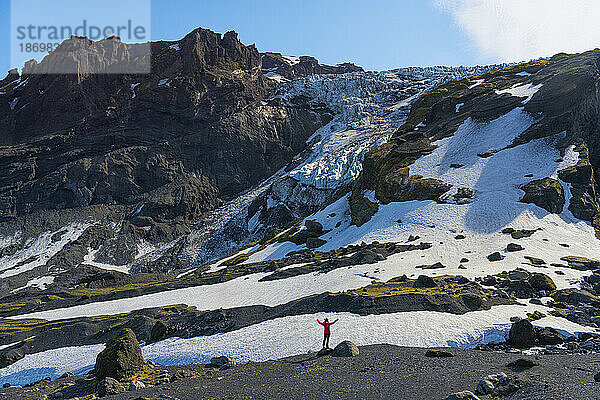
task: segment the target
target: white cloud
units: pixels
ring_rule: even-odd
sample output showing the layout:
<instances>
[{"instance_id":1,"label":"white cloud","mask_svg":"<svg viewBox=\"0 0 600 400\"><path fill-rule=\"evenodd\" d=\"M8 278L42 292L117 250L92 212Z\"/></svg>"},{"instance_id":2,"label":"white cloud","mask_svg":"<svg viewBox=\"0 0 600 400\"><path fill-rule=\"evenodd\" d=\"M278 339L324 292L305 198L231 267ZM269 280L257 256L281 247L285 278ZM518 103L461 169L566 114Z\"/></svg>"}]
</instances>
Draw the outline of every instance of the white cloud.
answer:
<instances>
[{"instance_id":1,"label":"white cloud","mask_svg":"<svg viewBox=\"0 0 600 400\"><path fill-rule=\"evenodd\" d=\"M501 61L517 61L550 56L560 52L575 53L600 47L600 0L431 0L439 7L449 12L458 24L474 42L478 49L486 56L495 58Z\"/></svg>"}]
</instances>

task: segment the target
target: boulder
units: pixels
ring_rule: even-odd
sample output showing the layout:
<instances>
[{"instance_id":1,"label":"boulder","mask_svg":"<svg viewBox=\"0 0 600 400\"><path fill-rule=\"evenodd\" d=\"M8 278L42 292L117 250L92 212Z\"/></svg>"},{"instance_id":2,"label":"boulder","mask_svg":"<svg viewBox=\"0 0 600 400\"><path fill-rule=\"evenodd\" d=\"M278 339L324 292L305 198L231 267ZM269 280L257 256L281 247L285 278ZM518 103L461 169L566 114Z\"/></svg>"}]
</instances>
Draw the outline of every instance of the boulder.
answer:
<instances>
[{"instance_id":1,"label":"boulder","mask_svg":"<svg viewBox=\"0 0 600 400\"><path fill-rule=\"evenodd\" d=\"M589 270L593 270L599 268L600 268L600 261L594 260L589 259L584 257L570 256L566 256L561 258L561 260L567 262L568 266L571 268L583 271Z\"/></svg>"},{"instance_id":2,"label":"boulder","mask_svg":"<svg viewBox=\"0 0 600 400\"><path fill-rule=\"evenodd\" d=\"M434 280L430 277L425 275L420 275L417 279L414 284L414 287L421 288L432 288L437 286L437 285Z\"/></svg>"},{"instance_id":3,"label":"boulder","mask_svg":"<svg viewBox=\"0 0 600 400\"><path fill-rule=\"evenodd\" d=\"M489 375L482 379L479 383L477 387L476 392L480 394L485 394L485 395L494 393L497 386L505 385L508 380L507 374L501 372L501 373Z\"/></svg>"},{"instance_id":4,"label":"boulder","mask_svg":"<svg viewBox=\"0 0 600 400\"><path fill-rule=\"evenodd\" d=\"M510 233L511 237L516 240L527 238L533 235L537 230L529 230L525 229L515 230L509 227L507 231L507 229L503 230L503 233ZM511 229L513 230L509 232L510 228Z\"/></svg>"},{"instance_id":5,"label":"boulder","mask_svg":"<svg viewBox=\"0 0 600 400\"><path fill-rule=\"evenodd\" d=\"M346 340L337 345L332 351L332 355L340 357L351 357L359 355L359 350L357 346L350 341Z\"/></svg>"},{"instance_id":6,"label":"boulder","mask_svg":"<svg viewBox=\"0 0 600 400\"><path fill-rule=\"evenodd\" d=\"M555 301L569 304L574 305L585 304L589 304L597 306L600 305L600 298L586 290L578 289L564 289L556 292L553 296Z\"/></svg>"},{"instance_id":7,"label":"boulder","mask_svg":"<svg viewBox=\"0 0 600 400\"><path fill-rule=\"evenodd\" d=\"M22 348L19 348L15 349L11 349L5 352L0 355L0 368L3 368L12 364L18 361L23 358L25 354L23 349Z\"/></svg>"},{"instance_id":8,"label":"boulder","mask_svg":"<svg viewBox=\"0 0 600 400\"><path fill-rule=\"evenodd\" d=\"M157 321L152 327L151 331L150 336L151 341L154 342L161 340L166 336L168 330L168 326L162 321Z\"/></svg>"},{"instance_id":9,"label":"boulder","mask_svg":"<svg viewBox=\"0 0 600 400\"><path fill-rule=\"evenodd\" d=\"M218 368L222 370L229 369L236 365L235 360L233 357L223 356L218 356L220 357L215 357L211 358L210 363L211 366Z\"/></svg>"},{"instance_id":10,"label":"boulder","mask_svg":"<svg viewBox=\"0 0 600 400\"><path fill-rule=\"evenodd\" d=\"M95 372L96 378L100 381L108 377L120 380L124 380L132 377L144 368L144 361L140 347L135 334L131 330L126 328L121 331L118 336L108 342L105 349L97 356L95 367Z\"/></svg>"},{"instance_id":11,"label":"boulder","mask_svg":"<svg viewBox=\"0 0 600 400\"><path fill-rule=\"evenodd\" d=\"M469 391L464 391L460 392L454 393L446 397L445 400L481 400L476 395Z\"/></svg>"},{"instance_id":12,"label":"boulder","mask_svg":"<svg viewBox=\"0 0 600 400\"><path fill-rule=\"evenodd\" d=\"M551 278L547 275L540 273L535 273L530 276L528 282L533 288L538 291L553 291L557 288L555 284Z\"/></svg>"},{"instance_id":13,"label":"boulder","mask_svg":"<svg viewBox=\"0 0 600 400\"><path fill-rule=\"evenodd\" d=\"M487 256L487 258L490 262L499 261L503 259L504 258L499 252L495 252Z\"/></svg>"},{"instance_id":14,"label":"boulder","mask_svg":"<svg viewBox=\"0 0 600 400\"><path fill-rule=\"evenodd\" d=\"M562 212L565 202L565 197L563 187L556 179L548 178L537 180L535 180L521 186L520 189L524 191L525 195L521 198L520 202L534 204L544 209L550 213L559 214Z\"/></svg>"},{"instance_id":15,"label":"boulder","mask_svg":"<svg viewBox=\"0 0 600 400\"><path fill-rule=\"evenodd\" d=\"M554 345L563 344L564 340L563 336L556 330L550 327L546 327L537 332L537 338L541 345Z\"/></svg>"},{"instance_id":16,"label":"boulder","mask_svg":"<svg viewBox=\"0 0 600 400\"><path fill-rule=\"evenodd\" d=\"M513 323L509 332L509 343L513 346L517 348L529 348L535 345L537 336L534 328L530 321L526 319L523 319Z\"/></svg>"},{"instance_id":17,"label":"boulder","mask_svg":"<svg viewBox=\"0 0 600 400\"><path fill-rule=\"evenodd\" d=\"M113 395L121 393L125 391L124 387L116 380L110 377L106 377L99 382L98 383L96 388L98 396L101 397Z\"/></svg>"},{"instance_id":18,"label":"boulder","mask_svg":"<svg viewBox=\"0 0 600 400\"><path fill-rule=\"evenodd\" d=\"M323 233L323 225L317 221L313 220L307 220L305 223L306 230L308 231L319 235Z\"/></svg>"},{"instance_id":19,"label":"boulder","mask_svg":"<svg viewBox=\"0 0 600 400\"><path fill-rule=\"evenodd\" d=\"M507 246L506 250L509 252L512 252L521 251L525 249L520 245L515 243L509 243Z\"/></svg>"},{"instance_id":20,"label":"boulder","mask_svg":"<svg viewBox=\"0 0 600 400\"><path fill-rule=\"evenodd\" d=\"M596 382L600 382L600 371L598 374L597 372L594 376L594 381Z\"/></svg>"},{"instance_id":21,"label":"boulder","mask_svg":"<svg viewBox=\"0 0 600 400\"><path fill-rule=\"evenodd\" d=\"M529 262L535 266L539 266L544 265L547 263L542 259L538 258L529 256L525 256L523 257L529 261Z\"/></svg>"},{"instance_id":22,"label":"boulder","mask_svg":"<svg viewBox=\"0 0 600 400\"><path fill-rule=\"evenodd\" d=\"M513 370L518 371L533 368L533 367L538 365L537 363L529 359L520 358L508 364L507 363L507 367Z\"/></svg>"}]
</instances>

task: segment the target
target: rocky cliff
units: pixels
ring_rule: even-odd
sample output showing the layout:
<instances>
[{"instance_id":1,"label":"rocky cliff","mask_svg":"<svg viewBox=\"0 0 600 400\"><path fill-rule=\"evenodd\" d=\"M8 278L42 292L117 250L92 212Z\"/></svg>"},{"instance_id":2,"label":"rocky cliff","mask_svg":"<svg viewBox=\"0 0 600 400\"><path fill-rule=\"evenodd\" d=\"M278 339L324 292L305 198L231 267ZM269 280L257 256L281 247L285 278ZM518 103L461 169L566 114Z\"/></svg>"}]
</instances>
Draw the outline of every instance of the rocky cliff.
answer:
<instances>
[{"instance_id":1,"label":"rocky cliff","mask_svg":"<svg viewBox=\"0 0 600 400\"><path fill-rule=\"evenodd\" d=\"M328 121L327 111L307 104L296 104L292 107L262 101L276 84L261 73L261 56L255 47L241 44L234 31L222 35L198 28L178 42L157 42L151 44L151 58L137 61L151 64L151 74L110 74L110 70L129 60L136 60L137 45L126 44L115 38L92 42L85 38L71 37L40 63L29 62L20 76L13 72L0 82L0 129L2 133L0 152L0 219L5 221L40 210L73 208L100 204L145 205L132 221L136 226L152 226L156 223L178 220L190 222L217 205L221 198L231 197L277 171L305 146L306 139L320 126ZM74 63L88 73L64 75L44 74L54 63Z\"/></svg>"}]
</instances>

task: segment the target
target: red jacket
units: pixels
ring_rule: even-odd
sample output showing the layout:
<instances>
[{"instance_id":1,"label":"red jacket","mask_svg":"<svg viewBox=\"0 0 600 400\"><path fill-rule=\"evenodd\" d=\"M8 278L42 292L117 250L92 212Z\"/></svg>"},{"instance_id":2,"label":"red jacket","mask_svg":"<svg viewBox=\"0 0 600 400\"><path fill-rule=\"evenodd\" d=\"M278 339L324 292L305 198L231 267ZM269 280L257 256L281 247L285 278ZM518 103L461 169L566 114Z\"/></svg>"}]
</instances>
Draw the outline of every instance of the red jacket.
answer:
<instances>
[{"instance_id":1,"label":"red jacket","mask_svg":"<svg viewBox=\"0 0 600 400\"><path fill-rule=\"evenodd\" d=\"M325 334L329 334L330 332L330 326L334 324L338 320L331 322L322 322L317 319L317 322L324 327L324 332Z\"/></svg>"}]
</instances>

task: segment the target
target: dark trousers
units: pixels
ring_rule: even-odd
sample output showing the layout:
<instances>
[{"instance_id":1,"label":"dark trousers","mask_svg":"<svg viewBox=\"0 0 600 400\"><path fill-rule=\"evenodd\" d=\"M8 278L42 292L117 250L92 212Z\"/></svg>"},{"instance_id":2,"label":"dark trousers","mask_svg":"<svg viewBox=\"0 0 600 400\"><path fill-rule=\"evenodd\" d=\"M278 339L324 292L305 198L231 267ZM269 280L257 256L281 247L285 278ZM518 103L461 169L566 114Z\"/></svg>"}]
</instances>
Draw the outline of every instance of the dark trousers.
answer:
<instances>
[{"instance_id":1,"label":"dark trousers","mask_svg":"<svg viewBox=\"0 0 600 400\"><path fill-rule=\"evenodd\" d=\"M329 348L329 343L330 335L332 334L328 333L324 333L323 346L323 348Z\"/></svg>"}]
</instances>

